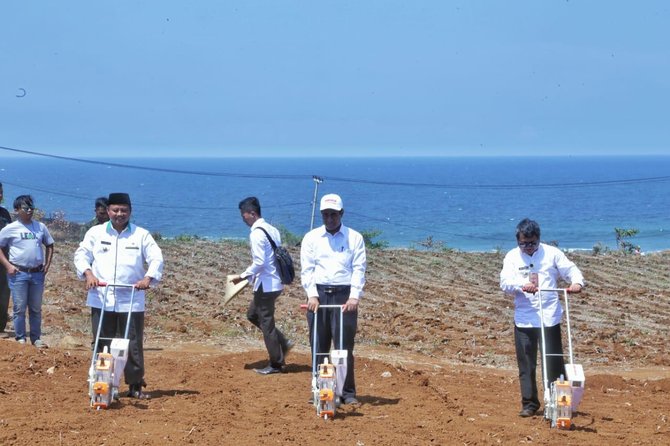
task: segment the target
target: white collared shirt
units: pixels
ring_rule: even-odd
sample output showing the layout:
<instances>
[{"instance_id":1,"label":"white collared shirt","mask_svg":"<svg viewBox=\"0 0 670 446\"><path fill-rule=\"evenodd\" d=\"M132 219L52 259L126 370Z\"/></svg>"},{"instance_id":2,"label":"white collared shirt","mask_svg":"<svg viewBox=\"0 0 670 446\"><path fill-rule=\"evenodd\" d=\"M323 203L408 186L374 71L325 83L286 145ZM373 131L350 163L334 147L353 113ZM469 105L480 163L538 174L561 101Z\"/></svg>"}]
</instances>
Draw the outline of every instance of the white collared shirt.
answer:
<instances>
[{"instance_id":1,"label":"white collared shirt","mask_svg":"<svg viewBox=\"0 0 670 446\"><path fill-rule=\"evenodd\" d=\"M301 246L301 280L308 297L318 295L316 285L351 285L350 297L358 299L363 296L363 289L365 282L366 260L366 252L364 240L361 234L354 230L346 227L342 224L339 231L334 234L328 233L324 225L314 229L304 236Z\"/></svg>"},{"instance_id":2,"label":"white collared shirt","mask_svg":"<svg viewBox=\"0 0 670 446\"><path fill-rule=\"evenodd\" d=\"M262 284L263 288L263 292L270 292L281 291L283 287L276 265L275 255L271 245L264 232L257 228L262 228L266 230L277 246L281 246L281 237L279 231L274 227L266 222L263 218L258 218L250 228L250 245L251 249L252 263L240 276L246 278L253 283L253 290L256 291Z\"/></svg>"},{"instance_id":3,"label":"white collared shirt","mask_svg":"<svg viewBox=\"0 0 670 446\"><path fill-rule=\"evenodd\" d=\"M110 284L134 284L148 276L152 278L151 284L155 285L162 278L163 264L163 258L161 250L151 235L148 231L131 223L119 234L113 227L110 221L93 227L86 232L84 239L80 244L74 255L74 262L79 280L83 279L85 270L91 269L93 275L101 281ZM110 288L106 300L105 311L126 312L130 310L131 288ZM87 298L87 305L94 308L102 308L105 291L104 286L89 290ZM132 308L133 312L145 311L145 290L135 290ZM145 262L148 266L146 272L144 266Z\"/></svg>"},{"instance_id":4,"label":"white collared shirt","mask_svg":"<svg viewBox=\"0 0 670 446\"><path fill-rule=\"evenodd\" d=\"M575 264L567 258L561 250L555 247L541 243L531 257L518 247L510 250L504 258L503 267L500 273L500 287L508 295L514 296L515 312L515 324L519 327L540 327L539 302L539 293L534 294L522 292L522 286L530 282L530 273L538 273L539 289L556 288L559 277L570 284L577 283L583 286L584 282L582 274ZM544 324L547 328L561 323L563 311L557 292L542 292Z\"/></svg>"}]
</instances>

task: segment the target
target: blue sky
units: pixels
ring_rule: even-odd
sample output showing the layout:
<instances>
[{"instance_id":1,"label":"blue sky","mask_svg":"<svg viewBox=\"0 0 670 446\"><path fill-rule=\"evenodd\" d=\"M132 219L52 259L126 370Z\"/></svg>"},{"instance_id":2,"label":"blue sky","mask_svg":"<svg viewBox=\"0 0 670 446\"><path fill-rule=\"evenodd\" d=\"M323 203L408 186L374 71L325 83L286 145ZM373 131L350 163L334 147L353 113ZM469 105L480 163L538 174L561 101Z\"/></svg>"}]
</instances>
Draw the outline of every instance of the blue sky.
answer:
<instances>
[{"instance_id":1,"label":"blue sky","mask_svg":"<svg viewBox=\"0 0 670 446\"><path fill-rule=\"evenodd\" d=\"M205 0L190 2L172 0L95 2L9 1L0 3L2 69L0 73L0 146L69 156L187 155L191 156L288 155L546 155L569 154L668 154L670 128L667 124L670 99L670 7L667 1L404 1L301 1Z\"/></svg>"}]
</instances>

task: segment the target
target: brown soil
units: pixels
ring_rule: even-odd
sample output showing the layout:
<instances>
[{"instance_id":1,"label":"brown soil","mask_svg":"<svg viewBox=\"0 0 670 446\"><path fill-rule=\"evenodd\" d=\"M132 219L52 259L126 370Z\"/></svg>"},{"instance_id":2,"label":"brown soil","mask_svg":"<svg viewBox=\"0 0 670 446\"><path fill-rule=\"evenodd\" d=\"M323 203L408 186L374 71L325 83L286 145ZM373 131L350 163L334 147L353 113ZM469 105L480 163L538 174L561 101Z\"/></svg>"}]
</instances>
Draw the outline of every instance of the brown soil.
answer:
<instances>
[{"instance_id":1,"label":"brown soil","mask_svg":"<svg viewBox=\"0 0 670 446\"><path fill-rule=\"evenodd\" d=\"M310 390L309 353L304 316L298 308L305 295L298 285L290 285L278 303L277 320L284 331L297 342L285 374L260 377L250 369L266 365L266 355L260 334L244 319L250 292L248 288L225 307L220 304L224 274L241 271L249 259L245 244L198 241L163 243L167 271L162 286L150 292L146 320L146 355L149 402L123 398L109 410L90 410L86 382L90 358L90 330L82 283L76 280L71 260L76 244L58 244L54 265L48 277L43 309L43 338L51 347L43 350L0 339L0 444L119 445L196 444L200 445L315 444L369 445L520 444L658 445L670 443L670 352L667 347L670 323L670 253L641 256L609 256L571 255L590 282L585 292L573 299L572 312L576 362L583 365L587 376L585 397L574 420L575 431L553 430L541 415L527 419L519 418L519 392L512 337L512 305L496 285L503 255L395 250L369 252L367 293L360 308L356 371L360 407L343 406L334 420L322 421L307 402Z\"/></svg>"}]
</instances>

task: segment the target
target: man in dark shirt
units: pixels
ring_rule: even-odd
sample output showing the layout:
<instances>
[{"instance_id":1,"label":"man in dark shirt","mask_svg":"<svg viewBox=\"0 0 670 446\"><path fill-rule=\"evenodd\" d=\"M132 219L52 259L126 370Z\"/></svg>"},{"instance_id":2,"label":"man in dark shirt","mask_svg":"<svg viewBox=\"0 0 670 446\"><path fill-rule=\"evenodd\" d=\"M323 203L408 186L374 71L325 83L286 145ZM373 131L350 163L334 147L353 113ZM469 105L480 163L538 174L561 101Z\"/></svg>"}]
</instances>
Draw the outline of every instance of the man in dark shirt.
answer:
<instances>
[{"instance_id":1,"label":"man in dark shirt","mask_svg":"<svg viewBox=\"0 0 670 446\"><path fill-rule=\"evenodd\" d=\"M5 330L8 319L8 310L10 291L8 284L6 269L0 263L0 338L6 338L8 335ZM0 207L0 230L12 221L11 216L7 209L1 206ZM3 203L3 187L1 182L0 185L0 203Z\"/></svg>"}]
</instances>

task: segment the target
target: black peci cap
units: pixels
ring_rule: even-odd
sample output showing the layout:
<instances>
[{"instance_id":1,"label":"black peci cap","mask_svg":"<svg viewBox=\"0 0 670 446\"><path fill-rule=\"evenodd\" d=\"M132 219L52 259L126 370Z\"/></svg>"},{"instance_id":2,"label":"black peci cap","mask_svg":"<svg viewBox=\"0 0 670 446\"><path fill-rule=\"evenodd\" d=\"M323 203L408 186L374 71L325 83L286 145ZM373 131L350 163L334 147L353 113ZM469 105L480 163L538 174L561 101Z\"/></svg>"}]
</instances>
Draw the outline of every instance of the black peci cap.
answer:
<instances>
[{"instance_id":1,"label":"black peci cap","mask_svg":"<svg viewBox=\"0 0 670 446\"><path fill-rule=\"evenodd\" d=\"M126 193L110 193L108 199L108 205L126 205L130 206L131 204L130 198L128 194Z\"/></svg>"}]
</instances>

